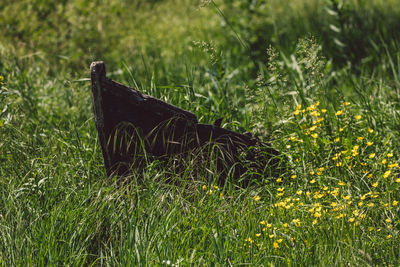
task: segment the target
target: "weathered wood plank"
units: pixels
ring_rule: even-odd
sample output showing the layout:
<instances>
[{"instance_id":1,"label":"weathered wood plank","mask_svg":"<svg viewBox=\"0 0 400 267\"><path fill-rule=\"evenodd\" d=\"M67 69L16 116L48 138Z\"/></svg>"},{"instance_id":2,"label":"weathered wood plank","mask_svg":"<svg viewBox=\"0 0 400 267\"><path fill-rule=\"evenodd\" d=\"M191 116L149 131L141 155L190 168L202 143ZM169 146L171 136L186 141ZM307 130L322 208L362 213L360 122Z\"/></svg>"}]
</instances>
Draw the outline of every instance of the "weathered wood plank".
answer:
<instances>
[{"instance_id":1,"label":"weathered wood plank","mask_svg":"<svg viewBox=\"0 0 400 267\"><path fill-rule=\"evenodd\" d=\"M280 154L266 144L262 144L255 138L249 135L237 133L220 127L221 122L220 118L212 125L198 123L195 114L147 95L116 82L106 77L106 70L103 62L93 62L90 67L91 72L93 103L96 125L103 154L107 176L128 174L135 170L134 158L142 152L152 157L166 157L181 154L189 153L210 144L219 144L227 154L222 165L232 166L239 161L239 154L244 151L247 153L247 159L260 161L260 157L251 152L251 148L263 146L268 153L267 160Z\"/></svg>"}]
</instances>

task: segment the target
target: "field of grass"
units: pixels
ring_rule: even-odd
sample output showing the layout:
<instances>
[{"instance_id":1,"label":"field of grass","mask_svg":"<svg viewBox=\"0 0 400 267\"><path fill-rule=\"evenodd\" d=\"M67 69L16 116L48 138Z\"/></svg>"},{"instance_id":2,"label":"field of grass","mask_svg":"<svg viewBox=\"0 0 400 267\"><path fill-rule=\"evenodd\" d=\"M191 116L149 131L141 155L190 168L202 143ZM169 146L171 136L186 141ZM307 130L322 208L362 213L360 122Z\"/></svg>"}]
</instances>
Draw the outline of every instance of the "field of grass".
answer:
<instances>
[{"instance_id":1,"label":"field of grass","mask_svg":"<svg viewBox=\"0 0 400 267\"><path fill-rule=\"evenodd\" d=\"M369 266L400 266L400 51L400 8L398 1L364 0L270 0L226 0L204 1L182 0L91 1L85 0L4 0L0 5L0 266L103 266L311 266ZM204 166L187 165L185 170L178 173L156 161L147 163L146 168L134 173L125 184L106 176L92 109L89 70L90 63L96 60L105 60L109 77L185 109L193 111L202 123L212 123L216 118L223 117L223 127L240 132L248 131L272 144L286 159L287 171L279 176L270 175L268 170L246 187L229 175L223 176L216 171L212 162ZM241 179L251 179L251 172L242 174Z\"/></svg>"}]
</instances>

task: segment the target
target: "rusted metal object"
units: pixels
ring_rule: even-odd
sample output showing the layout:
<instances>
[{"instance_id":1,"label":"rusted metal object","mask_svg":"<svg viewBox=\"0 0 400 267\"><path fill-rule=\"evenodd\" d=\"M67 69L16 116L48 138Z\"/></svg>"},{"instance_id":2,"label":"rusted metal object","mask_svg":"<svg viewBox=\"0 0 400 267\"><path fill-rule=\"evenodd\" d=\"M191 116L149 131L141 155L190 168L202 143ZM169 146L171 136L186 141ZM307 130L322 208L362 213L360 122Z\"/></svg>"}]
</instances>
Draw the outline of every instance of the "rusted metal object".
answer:
<instances>
[{"instance_id":1,"label":"rusted metal object","mask_svg":"<svg viewBox=\"0 0 400 267\"><path fill-rule=\"evenodd\" d=\"M214 125L198 123L195 114L152 97L107 78L105 64L101 62L93 62L90 67L91 71L93 102L95 117L95 121L103 154L106 171L108 176L117 175L127 175L137 169L141 157L163 159L175 156L184 156L190 153L205 153L210 151L210 146L216 145L223 151L223 155L217 159L225 169L234 166L235 172L242 173L247 167L239 163L244 160L259 168L264 168L266 164L277 164L275 157L280 154L267 144L263 144L250 135L237 133L220 127L221 119L216 120Z\"/></svg>"}]
</instances>

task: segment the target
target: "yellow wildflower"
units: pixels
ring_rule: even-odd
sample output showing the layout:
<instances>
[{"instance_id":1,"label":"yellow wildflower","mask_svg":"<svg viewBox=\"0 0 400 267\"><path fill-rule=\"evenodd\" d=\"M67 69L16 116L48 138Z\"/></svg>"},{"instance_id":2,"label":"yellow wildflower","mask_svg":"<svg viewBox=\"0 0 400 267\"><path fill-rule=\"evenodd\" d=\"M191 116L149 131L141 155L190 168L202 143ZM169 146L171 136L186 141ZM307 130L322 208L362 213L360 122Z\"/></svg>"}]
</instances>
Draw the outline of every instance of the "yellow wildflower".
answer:
<instances>
[{"instance_id":1,"label":"yellow wildflower","mask_svg":"<svg viewBox=\"0 0 400 267\"><path fill-rule=\"evenodd\" d=\"M317 127L316 125L313 126L309 128L310 131L314 131Z\"/></svg>"},{"instance_id":2,"label":"yellow wildflower","mask_svg":"<svg viewBox=\"0 0 400 267\"><path fill-rule=\"evenodd\" d=\"M205 185L204 184L202 188L205 192L207 190L207 186Z\"/></svg>"},{"instance_id":3,"label":"yellow wildflower","mask_svg":"<svg viewBox=\"0 0 400 267\"><path fill-rule=\"evenodd\" d=\"M374 131L374 130L370 128L368 128L368 131L371 135Z\"/></svg>"},{"instance_id":4,"label":"yellow wildflower","mask_svg":"<svg viewBox=\"0 0 400 267\"><path fill-rule=\"evenodd\" d=\"M277 178L276 181L277 182L279 183L282 182L282 178Z\"/></svg>"},{"instance_id":5,"label":"yellow wildflower","mask_svg":"<svg viewBox=\"0 0 400 267\"><path fill-rule=\"evenodd\" d=\"M253 197L254 201L259 201L261 199L260 196L257 195Z\"/></svg>"},{"instance_id":6,"label":"yellow wildflower","mask_svg":"<svg viewBox=\"0 0 400 267\"><path fill-rule=\"evenodd\" d=\"M387 157L391 158L392 156L393 158L393 153L389 153L388 155L387 153Z\"/></svg>"},{"instance_id":7,"label":"yellow wildflower","mask_svg":"<svg viewBox=\"0 0 400 267\"><path fill-rule=\"evenodd\" d=\"M253 239L249 237L244 240L247 242L252 243L255 241L251 240Z\"/></svg>"},{"instance_id":8,"label":"yellow wildflower","mask_svg":"<svg viewBox=\"0 0 400 267\"><path fill-rule=\"evenodd\" d=\"M370 146L373 145L373 142L368 141L366 144L368 145L366 146Z\"/></svg>"},{"instance_id":9,"label":"yellow wildflower","mask_svg":"<svg viewBox=\"0 0 400 267\"><path fill-rule=\"evenodd\" d=\"M324 120L324 118L317 118L317 120L313 121L313 124L317 124Z\"/></svg>"},{"instance_id":10,"label":"yellow wildflower","mask_svg":"<svg viewBox=\"0 0 400 267\"><path fill-rule=\"evenodd\" d=\"M375 153L371 153L369 156L369 159L373 159L374 158L376 154Z\"/></svg>"},{"instance_id":11,"label":"yellow wildflower","mask_svg":"<svg viewBox=\"0 0 400 267\"><path fill-rule=\"evenodd\" d=\"M388 167L390 168L394 168L399 166L398 163L391 163L393 164L389 164Z\"/></svg>"},{"instance_id":12,"label":"yellow wildflower","mask_svg":"<svg viewBox=\"0 0 400 267\"><path fill-rule=\"evenodd\" d=\"M344 111L340 110L336 112L335 115L338 116L342 115L344 113L342 112Z\"/></svg>"},{"instance_id":13,"label":"yellow wildflower","mask_svg":"<svg viewBox=\"0 0 400 267\"><path fill-rule=\"evenodd\" d=\"M310 135L315 139L318 138L318 134L316 133L314 133Z\"/></svg>"},{"instance_id":14,"label":"yellow wildflower","mask_svg":"<svg viewBox=\"0 0 400 267\"><path fill-rule=\"evenodd\" d=\"M297 178L297 175L295 174L290 177L293 179Z\"/></svg>"},{"instance_id":15,"label":"yellow wildflower","mask_svg":"<svg viewBox=\"0 0 400 267\"><path fill-rule=\"evenodd\" d=\"M298 219L293 219L292 222L293 223L297 225L300 225L300 220Z\"/></svg>"},{"instance_id":16,"label":"yellow wildflower","mask_svg":"<svg viewBox=\"0 0 400 267\"><path fill-rule=\"evenodd\" d=\"M357 120L361 120L362 116L361 115L357 115L353 117Z\"/></svg>"},{"instance_id":17,"label":"yellow wildflower","mask_svg":"<svg viewBox=\"0 0 400 267\"><path fill-rule=\"evenodd\" d=\"M310 105L312 106L307 107L307 111L311 111L315 110L316 106L314 105Z\"/></svg>"},{"instance_id":18,"label":"yellow wildflower","mask_svg":"<svg viewBox=\"0 0 400 267\"><path fill-rule=\"evenodd\" d=\"M376 182L371 185L375 188L378 186L378 182Z\"/></svg>"},{"instance_id":19,"label":"yellow wildflower","mask_svg":"<svg viewBox=\"0 0 400 267\"><path fill-rule=\"evenodd\" d=\"M273 246L275 249L279 248L279 245L276 241L275 243L274 241Z\"/></svg>"},{"instance_id":20,"label":"yellow wildflower","mask_svg":"<svg viewBox=\"0 0 400 267\"><path fill-rule=\"evenodd\" d=\"M391 172L389 169L388 171L386 171L383 175L384 178L388 178L390 176Z\"/></svg>"},{"instance_id":21,"label":"yellow wildflower","mask_svg":"<svg viewBox=\"0 0 400 267\"><path fill-rule=\"evenodd\" d=\"M392 202L392 206L397 206L399 202L395 200Z\"/></svg>"},{"instance_id":22,"label":"yellow wildflower","mask_svg":"<svg viewBox=\"0 0 400 267\"><path fill-rule=\"evenodd\" d=\"M314 184L316 181L317 180L313 179L310 181L310 184Z\"/></svg>"},{"instance_id":23,"label":"yellow wildflower","mask_svg":"<svg viewBox=\"0 0 400 267\"><path fill-rule=\"evenodd\" d=\"M343 213L340 213L339 215L334 218L339 219L346 217L347 215Z\"/></svg>"}]
</instances>

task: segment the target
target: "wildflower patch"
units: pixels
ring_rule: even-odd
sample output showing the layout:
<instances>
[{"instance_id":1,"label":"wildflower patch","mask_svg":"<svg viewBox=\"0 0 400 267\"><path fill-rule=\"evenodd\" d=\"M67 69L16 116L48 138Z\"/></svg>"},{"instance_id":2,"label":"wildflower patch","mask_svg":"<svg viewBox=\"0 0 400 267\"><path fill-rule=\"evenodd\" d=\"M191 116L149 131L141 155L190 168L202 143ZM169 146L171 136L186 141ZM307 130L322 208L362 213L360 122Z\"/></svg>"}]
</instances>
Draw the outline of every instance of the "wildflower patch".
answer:
<instances>
[{"instance_id":1,"label":"wildflower patch","mask_svg":"<svg viewBox=\"0 0 400 267\"><path fill-rule=\"evenodd\" d=\"M311 252L321 240L319 233L326 235L327 242L350 242L355 238L368 238L373 234L377 242L386 243L398 240L399 214L398 202L400 185L399 160L397 153L392 148L389 141L370 125L361 112L348 102L343 102L340 109L328 111L322 107L319 101L307 107L297 106L291 114L285 135L281 136L281 146L290 160L291 172L277 178L265 185L266 191L271 193L265 195L259 194L254 202L261 211L259 221L244 239L244 248L251 255L266 251L283 256L292 251L298 249Z\"/></svg>"}]
</instances>

